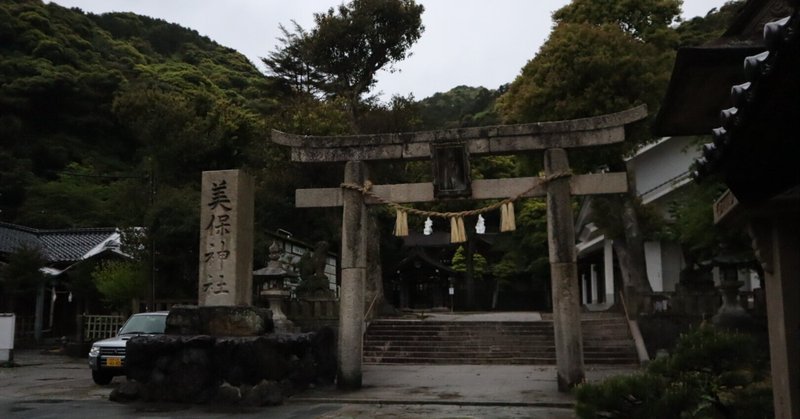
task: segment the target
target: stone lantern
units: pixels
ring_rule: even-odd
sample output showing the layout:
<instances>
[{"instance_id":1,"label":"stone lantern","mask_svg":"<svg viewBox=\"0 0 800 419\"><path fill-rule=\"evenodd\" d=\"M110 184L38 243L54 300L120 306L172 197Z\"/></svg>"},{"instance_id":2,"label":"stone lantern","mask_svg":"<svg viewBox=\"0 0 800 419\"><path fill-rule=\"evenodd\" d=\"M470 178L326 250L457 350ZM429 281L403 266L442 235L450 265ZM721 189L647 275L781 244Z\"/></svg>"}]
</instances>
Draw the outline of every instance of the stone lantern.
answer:
<instances>
[{"instance_id":1,"label":"stone lantern","mask_svg":"<svg viewBox=\"0 0 800 419\"><path fill-rule=\"evenodd\" d=\"M281 255L281 247L274 241L269 248L269 260L266 267L252 272L256 283L260 283L259 298L262 301L266 300L272 312L272 318L277 332L294 332L296 328L282 310L283 301L291 294L284 284L286 278L296 276L296 274L285 269L279 260Z\"/></svg>"},{"instance_id":2,"label":"stone lantern","mask_svg":"<svg viewBox=\"0 0 800 419\"><path fill-rule=\"evenodd\" d=\"M722 277L719 286L722 296L722 304L717 313L712 319L712 323L716 326L734 330L747 330L750 326L752 319L740 303L739 296L739 289L745 282L738 280L738 269L746 263L729 256L725 256L715 258L715 265L719 267Z\"/></svg>"}]
</instances>

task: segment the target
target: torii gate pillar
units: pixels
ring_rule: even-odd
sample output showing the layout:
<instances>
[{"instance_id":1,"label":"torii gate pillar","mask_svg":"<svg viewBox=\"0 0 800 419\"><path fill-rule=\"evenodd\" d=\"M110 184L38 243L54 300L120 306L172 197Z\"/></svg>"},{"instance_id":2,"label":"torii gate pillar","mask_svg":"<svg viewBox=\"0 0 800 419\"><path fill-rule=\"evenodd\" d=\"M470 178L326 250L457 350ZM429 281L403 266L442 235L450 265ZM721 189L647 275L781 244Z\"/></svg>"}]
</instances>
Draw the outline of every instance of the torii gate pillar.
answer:
<instances>
[{"instance_id":1,"label":"torii gate pillar","mask_svg":"<svg viewBox=\"0 0 800 419\"><path fill-rule=\"evenodd\" d=\"M553 308L553 320L557 366L557 378L559 391L567 391L584 380L585 376L580 319L580 293L577 270L574 225L570 194L570 181L568 177L551 180L547 186L547 216L549 259L551 268L551 281ZM546 150L544 156L545 174L549 177L570 172L566 150L557 148Z\"/></svg>"},{"instance_id":2,"label":"torii gate pillar","mask_svg":"<svg viewBox=\"0 0 800 419\"><path fill-rule=\"evenodd\" d=\"M354 190L343 190L342 195L343 207L341 257L341 277L339 323L337 386L342 389L359 389L362 384L362 359L364 308L364 285L367 262L367 238L368 214L363 195ZM344 182L361 185L367 178L367 168L365 163L360 161L348 161L345 167Z\"/></svg>"}]
</instances>

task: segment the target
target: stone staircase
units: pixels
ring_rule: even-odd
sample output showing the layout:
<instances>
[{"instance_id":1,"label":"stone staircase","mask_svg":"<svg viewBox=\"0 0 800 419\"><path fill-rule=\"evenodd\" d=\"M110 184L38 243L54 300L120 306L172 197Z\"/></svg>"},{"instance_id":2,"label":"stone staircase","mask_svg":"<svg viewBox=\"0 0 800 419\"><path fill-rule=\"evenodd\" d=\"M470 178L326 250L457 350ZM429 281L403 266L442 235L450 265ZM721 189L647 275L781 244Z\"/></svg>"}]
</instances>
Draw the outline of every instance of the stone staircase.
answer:
<instances>
[{"instance_id":1,"label":"stone staircase","mask_svg":"<svg viewBox=\"0 0 800 419\"><path fill-rule=\"evenodd\" d=\"M542 321L462 321L454 322L438 320L375 320L368 327L364 342L363 361L368 364L510 364L544 365L556 363L552 320L544 316ZM600 313L584 313L582 317L582 330L584 342L584 364L630 365L639 363L634 342L629 331L627 321L622 314L604 312Z\"/></svg>"}]
</instances>

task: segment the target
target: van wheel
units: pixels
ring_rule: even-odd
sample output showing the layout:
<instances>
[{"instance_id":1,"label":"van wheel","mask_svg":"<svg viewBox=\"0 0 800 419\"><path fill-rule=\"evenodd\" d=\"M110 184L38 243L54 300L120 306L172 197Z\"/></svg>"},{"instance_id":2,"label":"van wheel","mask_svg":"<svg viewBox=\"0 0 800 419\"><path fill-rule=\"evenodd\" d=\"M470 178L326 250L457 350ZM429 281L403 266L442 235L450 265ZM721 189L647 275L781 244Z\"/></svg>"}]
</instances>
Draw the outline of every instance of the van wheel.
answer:
<instances>
[{"instance_id":1,"label":"van wheel","mask_svg":"<svg viewBox=\"0 0 800 419\"><path fill-rule=\"evenodd\" d=\"M110 383L114 376L110 373L102 371L98 371L92 370L92 378L94 382L99 385L106 385Z\"/></svg>"}]
</instances>

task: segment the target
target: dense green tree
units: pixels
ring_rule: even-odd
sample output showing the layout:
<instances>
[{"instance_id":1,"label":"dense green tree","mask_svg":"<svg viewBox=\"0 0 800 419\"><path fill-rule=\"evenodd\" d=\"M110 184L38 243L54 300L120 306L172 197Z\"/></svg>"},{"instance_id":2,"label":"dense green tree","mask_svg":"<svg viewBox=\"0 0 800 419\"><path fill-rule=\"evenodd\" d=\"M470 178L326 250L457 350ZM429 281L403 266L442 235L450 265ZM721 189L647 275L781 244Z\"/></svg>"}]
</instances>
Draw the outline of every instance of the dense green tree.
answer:
<instances>
[{"instance_id":1,"label":"dense green tree","mask_svg":"<svg viewBox=\"0 0 800 419\"><path fill-rule=\"evenodd\" d=\"M10 312L14 311L15 297L21 294L35 291L46 281L46 275L40 270L47 265L47 260L39 248L23 245L14 250L9 256L6 264L0 266L0 287L2 287L2 292L4 303L4 308Z\"/></svg>"},{"instance_id":2,"label":"dense green tree","mask_svg":"<svg viewBox=\"0 0 800 419\"><path fill-rule=\"evenodd\" d=\"M649 44L660 44L667 40L674 40L675 36L670 26L676 19L680 13L682 0L608 0L602 1L580 0L573 0L570 4L556 11L553 15L553 19L556 24L565 23L582 23L597 26L614 25L631 37Z\"/></svg>"},{"instance_id":3,"label":"dense green tree","mask_svg":"<svg viewBox=\"0 0 800 419\"><path fill-rule=\"evenodd\" d=\"M49 219L21 211L23 206L48 213L62 226L82 224L86 219L59 216L61 200L41 196L63 184L83 196L78 199L90 208L97 206L91 188L101 182L85 176L86 192L77 192L82 186L62 178L69 165L91 167L96 176L125 173L144 176L150 171L149 159L156 154L153 149L144 149L142 140L119 115L112 112L113 98L126 95L133 86L152 85L169 92L183 92L194 107L197 97L204 96L208 108L222 106L204 118L206 125L195 129L209 128L213 147L200 144L196 150L208 153L201 157L187 152L185 167L175 167L175 172L195 181L200 176L187 173L203 165L196 162L212 154L209 165L244 165L245 156L262 155L248 152L258 130L260 136L260 119L252 113L245 117L247 107L262 109L274 102L266 78L241 54L221 46L189 29L157 19L127 13L87 14L52 3L13 0L0 3L0 55L0 150L0 220L29 223L34 227L55 226ZM174 148L159 154L178 154L174 143L166 142ZM90 225L97 225L110 217L95 218ZM73 193L58 192L64 198L77 198ZM126 222L133 216L126 206Z\"/></svg>"},{"instance_id":4,"label":"dense green tree","mask_svg":"<svg viewBox=\"0 0 800 419\"><path fill-rule=\"evenodd\" d=\"M198 189L201 170L265 167L268 160L272 178L285 163L265 144L264 125L291 94L266 77L240 53L219 45L194 31L160 20L128 13L88 14L51 3L12 0L0 3L0 143L0 216L1 220L42 228L113 226L142 226L149 234L142 244L148 252L155 240L155 270L148 259L137 262L145 275L156 270L157 297L192 296L197 273Z\"/></svg>"},{"instance_id":5,"label":"dense green tree","mask_svg":"<svg viewBox=\"0 0 800 419\"><path fill-rule=\"evenodd\" d=\"M497 117L493 106L498 96L504 92L504 88L492 90L482 87L456 86L448 91L437 93L419 102L421 120L423 129L434 129L455 128L469 126L478 126L493 125L497 123Z\"/></svg>"},{"instance_id":6,"label":"dense green tree","mask_svg":"<svg viewBox=\"0 0 800 419\"><path fill-rule=\"evenodd\" d=\"M0 285L9 312L14 312L16 297L35 292L34 327L34 337L37 342L41 340L43 331L44 301L45 288L47 281L47 275L41 270L47 265L48 261L40 248L23 244L15 249L8 257L8 263L0 267Z\"/></svg>"},{"instance_id":7,"label":"dense green tree","mask_svg":"<svg viewBox=\"0 0 800 419\"><path fill-rule=\"evenodd\" d=\"M576 118L615 112L640 104L647 104L651 115L655 114L664 95L677 47L695 45L718 37L742 2L728 3L718 12L677 25L681 2L677 0L612 0L604 1L576 0L554 13L555 28L537 56L524 67L520 76L511 84L507 93L498 100L498 110L506 122L527 122ZM630 290L647 293L649 288L644 265L643 240L664 231L665 223L632 194L593 199L595 221L614 242L615 251L621 263L624 285ZM571 165L577 170L595 170L604 166L619 171L625 167L622 157L651 140L648 121L628 127L626 131L627 141L621 146L583 152L577 149L571 153ZM680 205L675 222L666 231L688 249L705 249L694 253L702 253L719 244L710 227L708 213L695 206ZM629 175L630 190L634 191L633 180ZM714 190L707 190L703 194L714 194Z\"/></svg>"},{"instance_id":8,"label":"dense green tree","mask_svg":"<svg viewBox=\"0 0 800 419\"><path fill-rule=\"evenodd\" d=\"M352 129L358 132L358 118L364 97L374 86L377 72L405 58L408 50L419 38L424 29L421 18L424 7L411 0L353 0L348 3L314 15L315 27L308 32L295 23L293 33L283 28L282 47L271 53L263 60L272 74L303 90L318 93L328 98L343 100L349 115Z\"/></svg>"},{"instance_id":9,"label":"dense green tree","mask_svg":"<svg viewBox=\"0 0 800 419\"><path fill-rule=\"evenodd\" d=\"M548 281L550 272L548 255L547 228L547 209L545 201L529 199L520 201L516 204L518 216L516 220L517 228L513 233L499 235L492 251L502 256L492 267L492 271L500 289L508 286L514 281L536 282L540 283Z\"/></svg>"},{"instance_id":10,"label":"dense green tree","mask_svg":"<svg viewBox=\"0 0 800 419\"><path fill-rule=\"evenodd\" d=\"M524 67L521 74L511 85L508 92L498 100L500 113L508 122L527 122L569 119L615 112L645 103L654 111L663 95L668 81L677 38L670 26L680 12L680 0L614 0L599 2L576 0L554 13L555 28L537 56ZM633 196L625 195L619 205L619 211L603 213L602 218L619 217L615 223L624 227L619 236L614 236L616 253L620 259L625 287L639 296L651 290L646 277L643 248L644 233L637 216L637 203ZM573 167L585 170L604 164L616 169L623 167L621 150L617 148L600 153L594 150L589 158L580 158L586 154L573 153ZM629 150L650 140L647 130L628 130L626 146Z\"/></svg>"},{"instance_id":11,"label":"dense green tree","mask_svg":"<svg viewBox=\"0 0 800 419\"><path fill-rule=\"evenodd\" d=\"M661 232L668 239L681 245L686 264L689 269L693 269L698 265L724 253L724 257L740 259L753 258L750 240L746 233L739 229L726 229L714 224L713 205L726 189L722 183L712 179L708 179L702 183L693 183L682 187L681 198L671 201L667 209L671 220L665 224Z\"/></svg>"},{"instance_id":12,"label":"dense green tree","mask_svg":"<svg viewBox=\"0 0 800 419\"><path fill-rule=\"evenodd\" d=\"M112 308L123 313L131 313L131 300L145 297L147 286L147 272L142 272L142 265L132 261L110 260L99 264L92 274L94 284L104 300Z\"/></svg>"},{"instance_id":13,"label":"dense green tree","mask_svg":"<svg viewBox=\"0 0 800 419\"><path fill-rule=\"evenodd\" d=\"M717 39L721 36L730 25L734 16L740 11L745 4L743 0L732 0L727 2L718 9L712 9L704 16L698 16L683 22L675 29L679 37L679 47L691 47L698 46Z\"/></svg>"},{"instance_id":14,"label":"dense green tree","mask_svg":"<svg viewBox=\"0 0 800 419\"><path fill-rule=\"evenodd\" d=\"M119 205L114 178L94 177L94 170L91 166L71 163L52 180L33 184L28 189L25 202L21 207L16 221L24 225L46 228L103 227L118 224L119 218L116 213Z\"/></svg>"}]
</instances>

